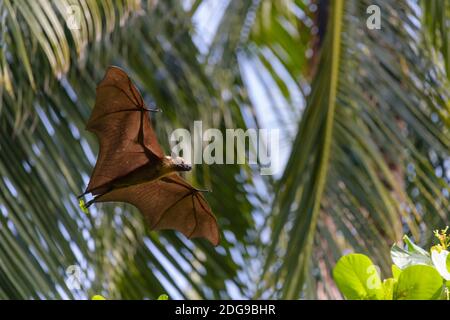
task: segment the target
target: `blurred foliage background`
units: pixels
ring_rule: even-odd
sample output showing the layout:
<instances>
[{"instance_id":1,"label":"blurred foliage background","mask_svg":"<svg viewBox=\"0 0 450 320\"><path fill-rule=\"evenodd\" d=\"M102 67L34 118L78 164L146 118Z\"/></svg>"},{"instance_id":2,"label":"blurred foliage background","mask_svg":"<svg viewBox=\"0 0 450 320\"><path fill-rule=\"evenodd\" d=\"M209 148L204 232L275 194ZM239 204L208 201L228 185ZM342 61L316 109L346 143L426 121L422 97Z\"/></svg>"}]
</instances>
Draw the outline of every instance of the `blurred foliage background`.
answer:
<instances>
[{"instance_id":1,"label":"blurred foliage background","mask_svg":"<svg viewBox=\"0 0 450 320\"><path fill-rule=\"evenodd\" d=\"M84 299L96 294L118 299L153 299L166 292L172 298L341 298L331 278L330 270L341 255L353 251L368 254L387 276L390 264L388 247L408 233L421 245L430 244L433 230L449 223L450 133L450 59L449 36L450 2L446 0L334 0L184 0L127 0L107 1L85 0L0 0L0 299ZM151 232L146 228L139 213L131 206L116 204L98 205L87 216L79 210L76 196L86 187L98 147L94 137L83 129L94 103L96 82L100 81L108 65L118 65L125 69L140 88L148 105L155 105L165 111L152 117L160 142L169 153L169 134L176 128L191 128L195 120L202 120L204 128L281 128L281 172L273 176L260 176L258 168L247 165L197 165L188 177L194 185L214 190L206 195L222 230L222 242L216 249L204 240L189 241L173 231ZM369 30L366 25L368 5L377 4L381 11L381 29ZM81 288L71 288L68 266L80 266Z\"/></svg>"}]
</instances>

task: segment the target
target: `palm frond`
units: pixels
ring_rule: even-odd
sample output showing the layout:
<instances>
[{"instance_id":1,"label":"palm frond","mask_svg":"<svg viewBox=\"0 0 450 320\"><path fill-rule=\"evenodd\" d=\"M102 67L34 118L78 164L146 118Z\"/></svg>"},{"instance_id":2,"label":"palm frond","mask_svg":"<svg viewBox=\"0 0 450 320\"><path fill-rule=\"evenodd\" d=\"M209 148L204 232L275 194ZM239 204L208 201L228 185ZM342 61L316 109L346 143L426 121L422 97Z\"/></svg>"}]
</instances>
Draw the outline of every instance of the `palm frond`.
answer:
<instances>
[{"instance_id":1,"label":"palm frond","mask_svg":"<svg viewBox=\"0 0 450 320\"><path fill-rule=\"evenodd\" d=\"M322 48L319 66L292 149L292 153L278 188L274 206L272 239L276 239L268 251L265 289L284 288L276 296L287 298L298 298L302 292L308 296L318 296L311 284L305 288L306 280L314 277L319 284L330 277L330 270L337 258L344 252L350 250L363 251L373 256L379 265L387 272L388 260L386 247L399 240L403 232L410 232L418 239L425 233L424 241L430 238L431 229L449 222L448 207L442 204L448 202L448 181L436 174L430 153L438 160L448 157L448 93L438 84L445 82L442 70L433 65L429 52L417 45L413 38L423 32L413 21L416 12L408 2L378 2L382 12L382 31L368 31L362 18L370 3L363 1L346 1L343 10L342 32L338 27L339 2L333 2L326 38ZM334 66L338 66L338 82L333 82ZM437 184L442 186L431 191L428 186ZM336 87L335 92L329 89L332 82ZM328 141L331 126L334 132ZM321 296L333 295L331 290ZM340 46L336 45L336 38L340 39ZM390 19L390 15L396 15L397 19ZM336 50L341 50L341 55L336 54Z\"/></svg>"},{"instance_id":2,"label":"palm frond","mask_svg":"<svg viewBox=\"0 0 450 320\"><path fill-rule=\"evenodd\" d=\"M423 18L424 24L428 32L424 34L426 38L431 38L432 46L438 50L442 55L446 70L447 77L450 79L450 43L449 38L450 38L448 25L450 20L449 18L450 14L450 3L447 1L432 0L430 1L421 1L424 13L423 14ZM438 62L440 59L436 59Z\"/></svg>"},{"instance_id":3,"label":"palm frond","mask_svg":"<svg viewBox=\"0 0 450 320\"><path fill-rule=\"evenodd\" d=\"M224 239L217 251L201 241L191 242L172 232L153 233L146 230L138 212L129 206L105 205L86 216L78 209L75 197L84 187L93 165L96 143L83 129L94 101L96 84L101 78L107 65L117 64L127 68L143 91L147 102L164 108L164 114L154 123L161 137L165 137L175 128L189 128L195 120L203 120L206 126L226 127L226 123L236 123L246 128L239 106L246 98L232 88L235 99L228 101L223 100L221 89L236 81L233 74L226 80L212 77L198 58L200 54L190 35L192 13L184 10L179 3L160 2L155 6L145 2L138 8L135 1L124 1L122 6L110 6L107 2L79 1L87 28L80 28L88 45L81 47L71 46L68 57L64 48L72 39L58 8L52 7L59 20L47 25L37 17L46 10L44 1L24 10L35 19L25 22L22 12L9 3L19 22L14 26L10 11L6 12L8 30L14 30L29 42L24 42L25 51L31 62L31 48L35 48L31 73L36 85L34 90L25 90L31 79L23 76L27 71L14 66L11 85L13 93L3 92L1 121L2 151L0 208L2 212L2 236L4 240L0 255L2 275L2 298L84 298L96 293L115 298L153 298L164 292L172 293L174 297L211 298L228 297L226 286L232 283L239 288L241 280L236 276L240 267L237 262L245 259L245 250L230 259L231 251L245 238L253 223L251 215L253 204L249 201L242 181L252 184L251 177L238 166L230 166L225 170L198 168L190 178L195 185L215 186L208 199L225 231L233 236ZM41 24L39 28L55 33L59 24L65 31L66 39L60 34L39 43L35 36L28 36L31 21ZM81 290L68 289L66 269L71 265L80 265L84 278ZM3 52L8 59L21 59L19 51ZM161 142L169 152L168 139L161 138ZM8 32L6 43L14 42ZM134 16L121 25L127 15ZM48 53L42 46L52 48Z\"/></svg>"}]
</instances>

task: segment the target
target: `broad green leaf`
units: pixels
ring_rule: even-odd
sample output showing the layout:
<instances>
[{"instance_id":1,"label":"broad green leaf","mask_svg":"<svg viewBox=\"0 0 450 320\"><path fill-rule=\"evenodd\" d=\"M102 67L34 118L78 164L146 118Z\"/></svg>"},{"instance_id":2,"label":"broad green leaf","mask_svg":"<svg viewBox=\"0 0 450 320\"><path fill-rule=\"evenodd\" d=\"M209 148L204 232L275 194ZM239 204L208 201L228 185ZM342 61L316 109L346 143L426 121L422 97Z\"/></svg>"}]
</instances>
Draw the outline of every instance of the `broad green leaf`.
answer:
<instances>
[{"instance_id":1,"label":"broad green leaf","mask_svg":"<svg viewBox=\"0 0 450 320\"><path fill-rule=\"evenodd\" d=\"M90 299L93 300L106 300L106 298L100 295L95 295Z\"/></svg>"},{"instance_id":2,"label":"broad green leaf","mask_svg":"<svg viewBox=\"0 0 450 320\"><path fill-rule=\"evenodd\" d=\"M164 294L160 295L157 299L158 300L168 300L169 299L168 295Z\"/></svg>"},{"instance_id":3,"label":"broad green leaf","mask_svg":"<svg viewBox=\"0 0 450 320\"><path fill-rule=\"evenodd\" d=\"M391 268L393 277L394 279L398 280L398 278L402 271L403 270L399 268L399 267L394 264Z\"/></svg>"},{"instance_id":4,"label":"broad green leaf","mask_svg":"<svg viewBox=\"0 0 450 320\"><path fill-rule=\"evenodd\" d=\"M407 244L407 248L410 253L417 253L417 254L429 257L430 256L428 252L429 251L427 251L420 247L415 244L414 243L407 235L404 235L403 238L404 242Z\"/></svg>"},{"instance_id":5,"label":"broad green leaf","mask_svg":"<svg viewBox=\"0 0 450 320\"><path fill-rule=\"evenodd\" d=\"M401 269L404 269L409 266L416 265L432 265L432 262L429 256L428 256L421 251L409 248L406 250L402 248L395 244L391 249L391 257L395 265Z\"/></svg>"},{"instance_id":6,"label":"broad green leaf","mask_svg":"<svg viewBox=\"0 0 450 320\"><path fill-rule=\"evenodd\" d=\"M349 254L339 259L333 271L333 277L339 289L347 299L357 300L358 299L364 300L371 299L383 299L384 295L383 288L377 269L370 259L366 256L361 254Z\"/></svg>"},{"instance_id":7,"label":"broad green leaf","mask_svg":"<svg viewBox=\"0 0 450 320\"><path fill-rule=\"evenodd\" d=\"M446 250L443 250L439 251L436 249L432 249L431 252L431 258L433 263L435 267L442 277L446 280L450 280L450 252Z\"/></svg>"},{"instance_id":8,"label":"broad green leaf","mask_svg":"<svg viewBox=\"0 0 450 320\"><path fill-rule=\"evenodd\" d=\"M383 281L384 300L393 300L393 296L395 289L395 287L397 283L396 279L392 278L388 278Z\"/></svg>"},{"instance_id":9,"label":"broad green leaf","mask_svg":"<svg viewBox=\"0 0 450 320\"><path fill-rule=\"evenodd\" d=\"M400 274L394 295L394 299L399 300L433 300L439 297L443 288L443 279L434 267L422 265L415 265L407 268Z\"/></svg>"}]
</instances>

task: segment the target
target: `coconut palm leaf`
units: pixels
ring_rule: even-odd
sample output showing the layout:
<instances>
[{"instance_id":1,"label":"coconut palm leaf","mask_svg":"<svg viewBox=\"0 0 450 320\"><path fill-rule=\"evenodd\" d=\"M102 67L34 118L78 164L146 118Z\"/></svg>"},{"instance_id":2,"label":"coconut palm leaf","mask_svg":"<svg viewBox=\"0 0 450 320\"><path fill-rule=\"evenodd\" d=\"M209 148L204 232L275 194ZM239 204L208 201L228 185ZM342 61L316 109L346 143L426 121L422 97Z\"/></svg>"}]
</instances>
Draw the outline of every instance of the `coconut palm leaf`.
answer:
<instances>
[{"instance_id":1,"label":"coconut palm leaf","mask_svg":"<svg viewBox=\"0 0 450 320\"><path fill-rule=\"evenodd\" d=\"M445 224L449 220L448 201L448 181L435 171L436 165L448 156L448 96L443 70L433 64L429 51L417 44L415 39L422 31L414 20L418 18L412 2L377 2L382 11L382 29L369 31L361 17L365 17L365 9L373 2L357 1L332 1L326 37L323 44L318 68L287 166L278 186L272 216L273 231L266 261L265 284L261 292L284 298L313 297L337 297L336 290L329 290L330 270L337 258L348 250L369 252L386 272L388 259L386 247L399 240L403 232L409 232L422 242L429 239L433 226ZM432 185L440 187L428 189Z\"/></svg>"},{"instance_id":2,"label":"coconut palm leaf","mask_svg":"<svg viewBox=\"0 0 450 320\"><path fill-rule=\"evenodd\" d=\"M450 12L450 3L447 1L432 0L430 1L421 1L424 13L423 16L423 22L428 31L424 36L431 39L432 47L437 49L441 53L445 66L448 78L450 74L450 44L449 40L448 27ZM437 58L436 60L438 63L441 59Z\"/></svg>"},{"instance_id":3,"label":"coconut palm leaf","mask_svg":"<svg viewBox=\"0 0 450 320\"><path fill-rule=\"evenodd\" d=\"M101 78L108 64L117 64L127 68L143 91L147 102L161 107L165 114L154 123L162 138L177 127L189 128L195 120L203 120L204 126L225 126L227 121L246 127L238 104L246 99L232 89L234 101L223 101L220 89L235 81L231 76L227 81L207 75L204 64L199 62L199 53L190 36L192 12L184 10L179 3L124 1L113 7L107 2L81 1L69 2L81 9L81 29L68 29L63 3L44 1L32 3L3 2L1 18L7 28L2 30L2 83L7 90L2 90L1 137L1 193L0 197L2 245L0 259L2 298L84 298L96 293L115 298L153 298L166 291L174 297L229 297L224 287L233 283L239 287L237 260L243 260L247 254L243 250L230 259L230 250L243 240L253 223L250 215L253 205L249 202L242 180L252 185L251 178L237 166L228 166L226 170L198 168L190 178L196 186L214 187L208 198L224 230L228 233L217 251L202 241L190 242L171 232L156 234L145 229L139 213L130 206L105 205L92 211L92 215L86 216L78 209L75 197L85 187L86 179L92 169L96 147L94 139L83 130L94 101L96 84ZM81 288L71 289L67 268L72 265L79 265L82 277ZM169 153L168 139L160 139ZM202 110L213 107L209 113Z\"/></svg>"}]
</instances>

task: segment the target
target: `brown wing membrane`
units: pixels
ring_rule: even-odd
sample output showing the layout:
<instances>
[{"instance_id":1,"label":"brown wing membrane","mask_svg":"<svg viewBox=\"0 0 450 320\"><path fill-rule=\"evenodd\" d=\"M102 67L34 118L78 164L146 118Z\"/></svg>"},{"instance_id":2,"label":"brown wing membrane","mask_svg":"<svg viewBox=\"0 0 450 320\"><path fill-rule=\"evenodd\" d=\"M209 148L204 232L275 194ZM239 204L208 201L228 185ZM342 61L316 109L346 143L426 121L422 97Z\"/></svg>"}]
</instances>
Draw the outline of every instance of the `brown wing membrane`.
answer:
<instances>
[{"instance_id":1,"label":"brown wing membrane","mask_svg":"<svg viewBox=\"0 0 450 320\"><path fill-rule=\"evenodd\" d=\"M105 186L113 180L126 174L149 162L163 157L163 153L153 130L141 96L137 89L124 71L116 67L109 67L104 78L97 87L96 103L87 125L87 130L95 133L99 140L100 146L98 159L86 191L97 194L96 189Z\"/></svg>"},{"instance_id":2,"label":"brown wing membrane","mask_svg":"<svg viewBox=\"0 0 450 320\"><path fill-rule=\"evenodd\" d=\"M207 239L214 245L218 245L219 241L219 233L216 220L202 194L191 186L176 173L160 180L154 181L111 191L96 198L95 202L104 202L115 201L126 202L131 204L138 208L140 212L144 215L151 229L157 230L170 229L179 231L189 238L194 238L203 237Z\"/></svg>"}]
</instances>

